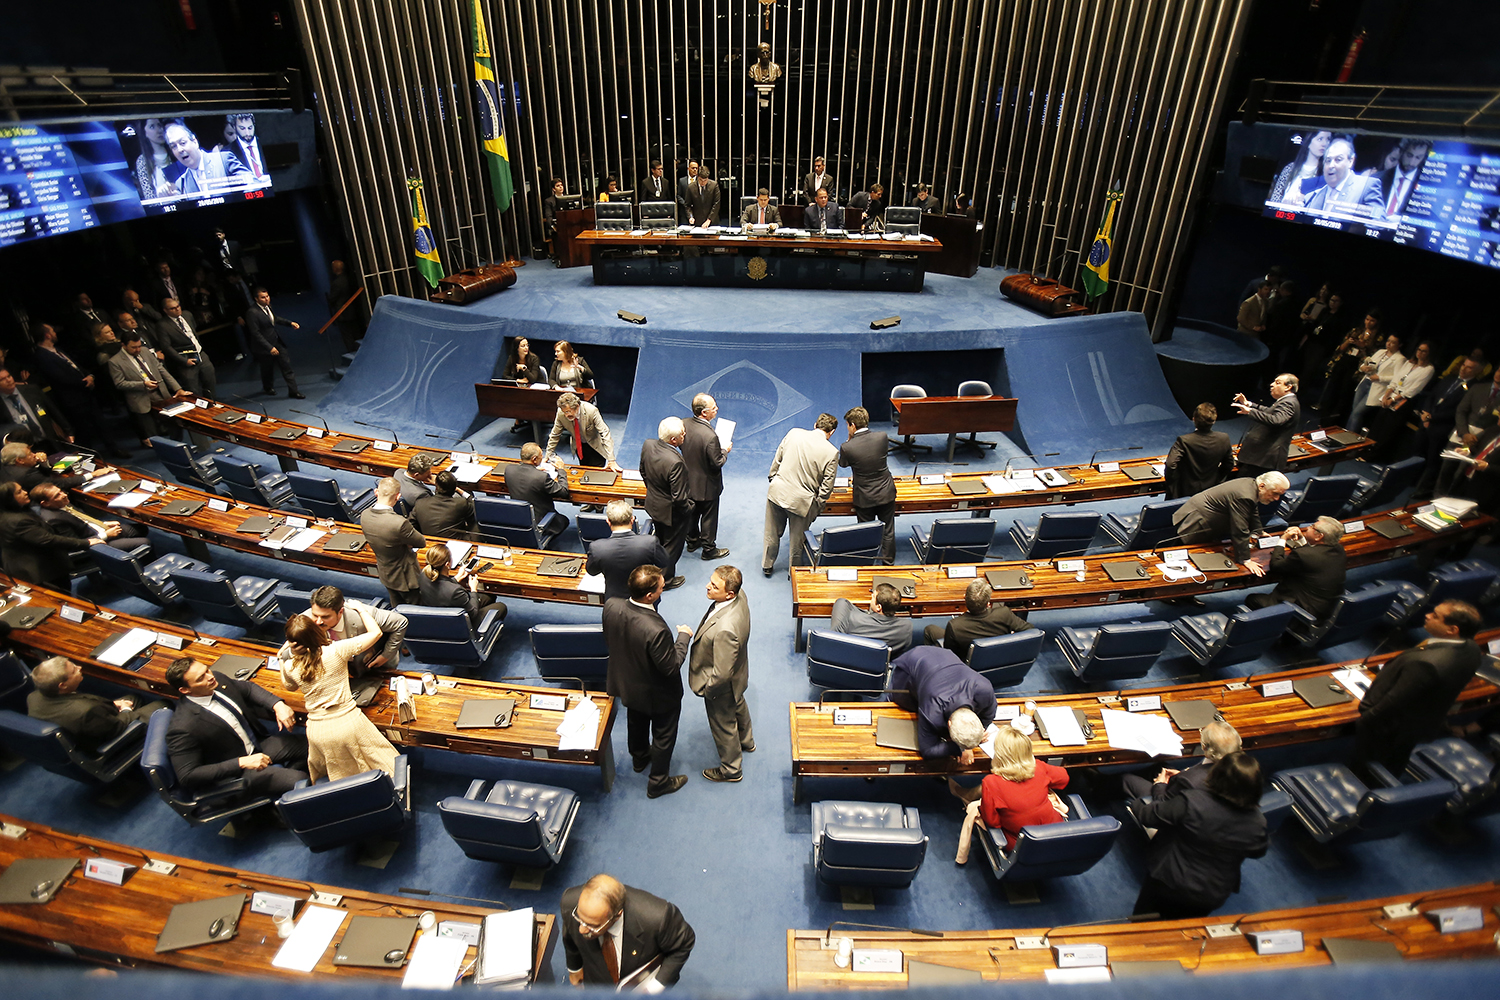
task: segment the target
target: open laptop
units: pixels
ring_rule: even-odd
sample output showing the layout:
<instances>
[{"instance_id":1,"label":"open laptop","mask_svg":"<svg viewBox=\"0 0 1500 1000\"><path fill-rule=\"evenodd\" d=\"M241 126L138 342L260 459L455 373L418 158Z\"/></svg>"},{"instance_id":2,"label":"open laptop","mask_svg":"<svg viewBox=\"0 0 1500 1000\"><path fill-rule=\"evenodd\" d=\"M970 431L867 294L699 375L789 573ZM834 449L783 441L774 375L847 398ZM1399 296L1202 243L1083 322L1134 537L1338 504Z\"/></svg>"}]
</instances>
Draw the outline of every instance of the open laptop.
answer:
<instances>
[{"instance_id":1,"label":"open laptop","mask_svg":"<svg viewBox=\"0 0 1500 1000\"><path fill-rule=\"evenodd\" d=\"M419 923L420 917L390 917L354 916L335 951L333 962L337 965L389 968L398 968L405 962Z\"/></svg>"},{"instance_id":2,"label":"open laptop","mask_svg":"<svg viewBox=\"0 0 1500 1000\"><path fill-rule=\"evenodd\" d=\"M876 745L883 747L918 752L917 733L917 722L915 718L879 717L876 726Z\"/></svg>"},{"instance_id":3,"label":"open laptop","mask_svg":"<svg viewBox=\"0 0 1500 1000\"><path fill-rule=\"evenodd\" d=\"M232 895L173 906L166 925L158 936L155 951L159 953L205 944L226 941L236 935L241 914L247 897L244 892Z\"/></svg>"},{"instance_id":4,"label":"open laptop","mask_svg":"<svg viewBox=\"0 0 1500 1000\"><path fill-rule=\"evenodd\" d=\"M454 727L460 729L491 728L504 728L510 726L516 701L512 699L471 699L464 701Z\"/></svg>"}]
</instances>

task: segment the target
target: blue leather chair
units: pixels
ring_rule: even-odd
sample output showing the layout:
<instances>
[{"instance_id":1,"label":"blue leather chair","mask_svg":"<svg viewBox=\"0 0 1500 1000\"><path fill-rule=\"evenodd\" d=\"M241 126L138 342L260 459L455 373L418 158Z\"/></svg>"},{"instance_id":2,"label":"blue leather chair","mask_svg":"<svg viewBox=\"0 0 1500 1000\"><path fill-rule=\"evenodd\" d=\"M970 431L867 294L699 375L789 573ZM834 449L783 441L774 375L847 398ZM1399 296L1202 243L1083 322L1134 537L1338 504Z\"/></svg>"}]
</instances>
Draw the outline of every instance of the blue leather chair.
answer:
<instances>
[{"instance_id":1,"label":"blue leather chair","mask_svg":"<svg viewBox=\"0 0 1500 1000\"><path fill-rule=\"evenodd\" d=\"M208 564L177 553L164 554L147 565L141 566L141 556L105 545L92 546L92 553L103 577L107 578L132 595L154 604L165 606L180 601L182 596L171 579L171 573L178 570L209 571Z\"/></svg>"},{"instance_id":2,"label":"blue leather chair","mask_svg":"<svg viewBox=\"0 0 1500 1000\"><path fill-rule=\"evenodd\" d=\"M1062 628L1056 635L1056 641L1077 678L1086 682L1143 677L1160 656L1172 632L1172 622L1132 622L1085 628Z\"/></svg>"},{"instance_id":3,"label":"blue leather chair","mask_svg":"<svg viewBox=\"0 0 1500 1000\"><path fill-rule=\"evenodd\" d=\"M604 514L584 511L577 514L577 527L579 536L586 553L593 541L609 537L612 531Z\"/></svg>"},{"instance_id":4,"label":"blue leather chair","mask_svg":"<svg viewBox=\"0 0 1500 1000\"><path fill-rule=\"evenodd\" d=\"M1276 516L1288 523L1310 523L1320 516L1339 517L1354 495L1360 484L1359 477L1353 474L1310 477L1300 489L1287 490L1276 509Z\"/></svg>"},{"instance_id":5,"label":"blue leather chair","mask_svg":"<svg viewBox=\"0 0 1500 1000\"><path fill-rule=\"evenodd\" d=\"M982 455L986 449L996 449L996 442L977 440L977 432L971 432L967 439L960 440L957 433L948 434L947 453L947 462L953 462L955 449L959 445L976 450ZM991 385L984 380L967 380L960 383L957 392L957 397L990 397L994 395Z\"/></svg>"},{"instance_id":6,"label":"blue leather chair","mask_svg":"<svg viewBox=\"0 0 1500 1000\"><path fill-rule=\"evenodd\" d=\"M211 457L216 470L220 476L223 486L233 497L241 502L254 505L281 508L293 502L294 494L286 476L280 472L264 473L258 463L249 462L234 456L217 454Z\"/></svg>"},{"instance_id":7,"label":"blue leather chair","mask_svg":"<svg viewBox=\"0 0 1500 1000\"><path fill-rule=\"evenodd\" d=\"M601 230L616 230L627 231L633 229L633 206L627 201L597 202L593 207L595 215L595 228Z\"/></svg>"},{"instance_id":8,"label":"blue leather chair","mask_svg":"<svg viewBox=\"0 0 1500 1000\"><path fill-rule=\"evenodd\" d=\"M1035 529L1015 520L1009 536L1020 551L1022 558L1046 559L1056 556L1082 555L1087 550L1101 521L1101 514L1089 511L1046 513L1041 515Z\"/></svg>"},{"instance_id":9,"label":"blue leather chair","mask_svg":"<svg viewBox=\"0 0 1500 1000\"><path fill-rule=\"evenodd\" d=\"M1383 466L1371 466L1371 476L1360 478L1359 486L1349 503L1354 510L1361 511L1382 506L1394 500L1400 493L1416 484L1422 474L1425 464L1425 456L1414 456Z\"/></svg>"},{"instance_id":10,"label":"blue leather chair","mask_svg":"<svg viewBox=\"0 0 1500 1000\"><path fill-rule=\"evenodd\" d=\"M1430 609L1446 601L1455 600L1477 605L1484 599L1500 574L1490 565L1476 560L1478 567L1469 566L1464 563L1449 563L1435 568L1428 576L1425 587L1405 581L1393 581L1397 594L1386 615L1387 623L1394 627L1407 628L1416 626Z\"/></svg>"},{"instance_id":11,"label":"blue leather chair","mask_svg":"<svg viewBox=\"0 0 1500 1000\"><path fill-rule=\"evenodd\" d=\"M1180 618L1172 626L1173 634L1200 668L1223 667L1258 659L1280 639L1296 612L1292 604L1280 603L1258 610L1252 610L1242 605L1231 615L1215 612Z\"/></svg>"},{"instance_id":12,"label":"blue leather chair","mask_svg":"<svg viewBox=\"0 0 1500 1000\"><path fill-rule=\"evenodd\" d=\"M1283 791L1271 786L1263 792L1258 805L1267 824L1267 836L1273 835L1277 831L1292 812L1292 798ZM1127 807L1126 812L1139 828L1142 824L1133 809ZM1144 801L1150 801L1151 796L1146 796Z\"/></svg>"},{"instance_id":13,"label":"blue leather chair","mask_svg":"<svg viewBox=\"0 0 1500 1000\"><path fill-rule=\"evenodd\" d=\"M533 783L508 780L496 781L488 796L481 799L485 783L481 778L472 781L463 797L449 796L438 802L437 809L446 831L469 858L547 869L561 860L578 813L579 799L577 793L567 789Z\"/></svg>"},{"instance_id":14,"label":"blue leather chair","mask_svg":"<svg viewBox=\"0 0 1500 1000\"><path fill-rule=\"evenodd\" d=\"M1088 871L1112 849L1121 829L1120 821L1112 816L1092 817L1079 795L1069 795L1070 817L1062 822L1022 827L1013 850L1006 851L1006 833L1002 830L992 830L976 823L974 838L980 845L996 879L1020 882L1077 875Z\"/></svg>"},{"instance_id":15,"label":"blue leather chair","mask_svg":"<svg viewBox=\"0 0 1500 1000\"><path fill-rule=\"evenodd\" d=\"M888 447L889 452L900 451L904 452L908 458L915 459L915 451L932 452L931 446L916 444L914 440L914 435L905 435L900 443ZM896 386L891 390L889 399L925 398L927 394L924 388L913 384L901 384ZM892 423L897 421L893 406Z\"/></svg>"},{"instance_id":16,"label":"blue leather chair","mask_svg":"<svg viewBox=\"0 0 1500 1000\"><path fill-rule=\"evenodd\" d=\"M10 710L23 715L27 712L27 697L34 688L30 671L22 660L13 651L0 652L0 709Z\"/></svg>"},{"instance_id":17,"label":"blue leather chair","mask_svg":"<svg viewBox=\"0 0 1500 1000\"><path fill-rule=\"evenodd\" d=\"M1301 767L1275 773L1271 783L1292 797L1292 810L1313 838L1322 844L1333 841L1350 842L1391 837L1435 819L1458 789L1446 779L1431 779L1403 785L1380 764L1370 764L1368 768L1384 787L1369 788L1345 765L1336 763Z\"/></svg>"},{"instance_id":18,"label":"blue leather chair","mask_svg":"<svg viewBox=\"0 0 1500 1000\"><path fill-rule=\"evenodd\" d=\"M108 784L139 764L147 728L145 722L138 720L130 724L121 734L91 753L79 748L70 734L54 723L33 719L20 712L0 709L0 741L14 753L27 759L54 773L85 783Z\"/></svg>"},{"instance_id":19,"label":"blue leather chair","mask_svg":"<svg viewBox=\"0 0 1500 1000\"><path fill-rule=\"evenodd\" d=\"M883 524L876 520L867 522L826 528L816 534L810 530L805 532L805 541L813 569L832 566L871 565L881 560Z\"/></svg>"},{"instance_id":20,"label":"blue leather chair","mask_svg":"<svg viewBox=\"0 0 1500 1000\"><path fill-rule=\"evenodd\" d=\"M1300 607L1295 606L1294 617L1288 624L1287 632L1304 648L1316 648L1345 642L1385 625L1385 619L1398 593L1397 585L1390 583L1372 583L1358 591L1347 592L1342 596L1327 619L1320 620Z\"/></svg>"},{"instance_id":21,"label":"blue leather chair","mask_svg":"<svg viewBox=\"0 0 1500 1000\"><path fill-rule=\"evenodd\" d=\"M246 575L231 579L221 570L171 569L169 576L185 602L207 620L246 629L255 629L268 620L276 609L275 590L283 584L281 580Z\"/></svg>"},{"instance_id":22,"label":"blue leather chair","mask_svg":"<svg viewBox=\"0 0 1500 1000\"><path fill-rule=\"evenodd\" d=\"M1100 522L1104 532L1127 551L1153 548L1176 536L1177 530L1173 523L1173 515L1190 498L1180 498L1172 500L1145 504L1137 515L1107 513Z\"/></svg>"},{"instance_id":23,"label":"blue leather chair","mask_svg":"<svg viewBox=\"0 0 1500 1000\"><path fill-rule=\"evenodd\" d=\"M148 440L158 460L180 483L217 494L217 486L222 481L211 457L197 457L186 443L158 436L152 436Z\"/></svg>"},{"instance_id":24,"label":"blue leather chair","mask_svg":"<svg viewBox=\"0 0 1500 1000\"><path fill-rule=\"evenodd\" d=\"M608 652L602 624L538 624L531 627L529 634L538 672L544 678L577 678L585 682L605 680L607 674Z\"/></svg>"},{"instance_id":25,"label":"blue leather chair","mask_svg":"<svg viewBox=\"0 0 1500 1000\"><path fill-rule=\"evenodd\" d=\"M477 669L487 662L504 628L497 610L492 610L484 615L477 630L471 628L468 612L460 608L436 608L413 605L400 605L394 611L407 617L409 623L405 639L406 646L419 663L444 664Z\"/></svg>"},{"instance_id":26,"label":"blue leather chair","mask_svg":"<svg viewBox=\"0 0 1500 1000\"><path fill-rule=\"evenodd\" d=\"M924 861L928 838L922 832L918 810L891 803L874 803L840 800L828 800L811 804L811 820L813 861L819 880L832 885L854 885L904 888L910 885Z\"/></svg>"},{"instance_id":27,"label":"blue leather chair","mask_svg":"<svg viewBox=\"0 0 1500 1000\"><path fill-rule=\"evenodd\" d=\"M1419 780L1443 779L1452 782L1456 790L1447 803L1448 812L1455 814L1465 814L1486 807L1481 811L1492 811L1500 802L1494 795L1500 782L1500 772L1491 756L1487 756L1465 741L1456 737L1446 737L1415 747L1408 764L1408 773ZM1500 737L1491 733L1489 738L1492 755L1500 756Z\"/></svg>"},{"instance_id":28,"label":"blue leather chair","mask_svg":"<svg viewBox=\"0 0 1500 1000\"><path fill-rule=\"evenodd\" d=\"M555 512L543 516L539 522L533 523L530 503L503 497L475 496L475 509L480 535L485 542L501 542L514 546L542 549L548 548L555 542L557 535L568 524L567 520Z\"/></svg>"},{"instance_id":29,"label":"blue leather chair","mask_svg":"<svg viewBox=\"0 0 1500 1000\"><path fill-rule=\"evenodd\" d=\"M190 790L180 785L171 763L166 739L172 716L172 710L162 709L152 714L147 724L147 732L140 763L149 784L164 802L192 825L203 825L221 822L270 804L270 798L265 796L247 796L245 779L241 777L226 779L209 786Z\"/></svg>"},{"instance_id":30,"label":"blue leather chair","mask_svg":"<svg viewBox=\"0 0 1500 1000\"><path fill-rule=\"evenodd\" d=\"M990 518L939 518L932 523L930 534L919 525L913 525L911 542L919 562L926 564L976 563L986 561L995 531L995 521Z\"/></svg>"},{"instance_id":31,"label":"blue leather chair","mask_svg":"<svg viewBox=\"0 0 1500 1000\"><path fill-rule=\"evenodd\" d=\"M966 661L967 665L987 679L996 688L1011 686L1023 681L1041 650L1045 636L1044 630L1033 628L1009 634L979 638L973 641Z\"/></svg>"},{"instance_id":32,"label":"blue leather chair","mask_svg":"<svg viewBox=\"0 0 1500 1000\"><path fill-rule=\"evenodd\" d=\"M334 478L295 471L285 473L290 488L300 503L318 517L349 523L357 523L360 513L375 502L374 489L341 488Z\"/></svg>"},{"instance_id":33,"label":"blue leather chair","mask_svg":"<svg viewBox=\"0 0 1500 1000\"><path fill-rule=\"evenodd\" d=\"M275 618L284 621L295 615L309 611L312 591L298 589L284 583L277 587L273 595L276 606ZM356 600L363 604L376 608L386 608L390 605L385 597L370 597L345 593L345 598Z\"/></svg>"},{"instance_id":34,"label":"blue leather chair","mask_svg":"<svg viewBox=\"0 0 1500 1000\"><path fill-rule=\"evenodd\" d=\"M310 784L303 781L276 800L276 808L289 830L313 852L321 852L359 841L391 837L404 828L411 816L408 758L403 754L395 759L394 778L383 770L376 769L336 780Z\"/></svg>"},{"instance_id":35,"label":"blue leather chair","mask_svg":"<svg viewBox=\"0 0 1500 1000\"><path fill-rule=\"evenodd\" d=\"M810 631L807 642L807 670L809 681L816 686L846 690L884 690L889 670L890 649L884 641L822 629Z\"/></svg>"}]
</instances>

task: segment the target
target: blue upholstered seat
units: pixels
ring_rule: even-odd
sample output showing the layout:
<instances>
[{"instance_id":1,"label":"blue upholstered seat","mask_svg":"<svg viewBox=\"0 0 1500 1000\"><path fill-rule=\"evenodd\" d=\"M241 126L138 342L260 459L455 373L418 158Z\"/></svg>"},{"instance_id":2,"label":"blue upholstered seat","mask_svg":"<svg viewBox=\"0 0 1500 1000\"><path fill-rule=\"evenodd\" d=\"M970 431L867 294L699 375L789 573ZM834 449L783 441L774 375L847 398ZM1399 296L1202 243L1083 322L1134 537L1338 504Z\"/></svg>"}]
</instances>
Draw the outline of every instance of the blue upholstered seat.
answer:
<instances>
[{"instance_id":1,"label":"blue upholstered seat","mask_svg":"<svg viewBox=\"0 0 1500 1000\"><path fill-rule=\"evenodd\" d=\"M396 758L393 777L380 768L335 780L310 784L302 782L276 800L276 808L290 831L315 853L363 840L392 837L404 827L410 818L410 791L408 758L403 755Z\"/></svg>"},{"instance_id":2,"label":"blue upholstered seat","mask_svg":"<svg viewBox=\"0 0 1500 1000\"><path fill-rule=\"evenodd\" d=\"M358 522L360 513L375 502L375 494L372 488L342 488L332 476L315 475L298 471L286 472L287 481L297 499L317 517L350 523Z\"/></svg>"},{"instance_id":3,"label":"blue upholstered seat","mask_svg":"<svg viewBox=\"0 0 1500 1000\"><path fill-rule=\"evenodd\" d=\"M928 839L922 832L918 810L891 803L830 800L811 804L811 820L813 861L818 877L826 883L834 885L861 885L905 888L911 884L924 859Z\"/></svg>"},{"instance_id":4,"label":"blue upholstered seat","mask_svg":"<svg viewBox=\"0 0 1500 1000\"><path fill-rule=\"evenodd\" d=\"M54 773L87 783L108 784L136 766L141 758L147 725L141 720L134 721L120 734L91 753L78 747L71 735L54 723L34 719L20 712L0 708L0 741L11 751Z\"/></svg>"},{"instance_id":5,"label":"blue upholstered seat","mask_svg":"<svg viewBox=\"0 0 1500 1000\"><path fill-rule=\"evenodd\" d=\"M862 523L825 528L821 532L805 531L805 540L812 567L816 569L829 566L872 565L881 559L883 524L877 520Z\"/></svg>"},{"instance_id":6,"label":"blue upholstered seat","mask_svg":"<svg viewBox=\"0 0 1500 1000\"><path fill-rule=\"evenodd\" d=\"M300 508L295 502L291 486L284 473L264 473L259 464L246 461L235 456L215 454L212 459L224 487L233 497L243 503L280 508L291 504Z\"/></svg>"},{"instance_id":7,"label":"blue upholstered seat","mask_svg":"<svg viewBox=\"0 0 1500 1000\"><path fill-rule=\"evenodd\" d=\"M1359 477L1353 474L1310 477L1300 489L1287 490L1276 509L1276 515L1288 523L1310 523L1320 516L1339 517L1360 485Z\"/></svg>"},{"instance_id":8,"label":"blue upholstered seat","mask_svg":"<svg viewBox=\"0 0 1500 1000\"><path fill-rule=\"evenodd\" d=\"M608 651L602 624L536 624L528 631L539 675L546 678L577 678L586 683L603 681L607 675Z\"/></svg>"},{"instance_id":9,"label":"blue upholstered seat","mask_svg":"<svg viewBox=\"0 0 1500 1000\"><path fill-rule=\"evenodd\" d=\"M487 662L501 634L504 625L497 610L491 610L484 615L477 629L471 629L468 612L461 608L437 608L414 605L400 605L394 610L409 619L405 638L406 646L419 662L479 668Z\"/></svg>"},{"instance_id":10,"label":"blue upholstered seat","mask_svg":"<svg viewBox=\"0 0 1500 1000\"><path fill-rule=\"evenodd\" d=\"M246 575L231 579L222 570L173 569L168 574L185 602L205 618L218 623L252 629L267 620L276 609L275 590L282 585L280 580Z\"/></svg>"},{"instance_id":11,"label":"blue upholstered seat","mask_svg":"<svg viewBox=\"0 0 1500 1000\"><path fill-rule=\"evenodd\" d=\"M476 778L463 797L450 796L440 801L437 807L445 829L468 857L478 860L501 862L538 868L551 867L562 858L579 809L579 796L571 790L528 782L497 781L487 797L480 799L485 782Z\"/></svg>"},{"instance_id":12,"label":"blue upholstered seat","mask_svg":"<svg viewBox=\"0 0 1500 1000\"><path fill-rule=\"evenodd\" d=\"M23 661L13 652L7 651L0 652L0 709L8 709L24 715L27 710L27 697L34 688L30 671Z\"/></svg>"},{"instance_id":13,"label":"blue upholstered seat","mask_svg":"<svg viewBox=\"0 0 1500 1000\"><path fill-rule=\"evenodd\" d=\"M1500 779L1500 772L1493 759L1458 737L1445 737L1417 746L1413 751L1408 766L1408 772L1419 779L1444 779L1454 783L1455 791L1448 801L1448 811L1457 814L1470 812L1481 806L1493 808L1498 804L1494 794ZM1490 739L1492 752L1500 751L1500 740L1492 733Z\"/></svg>"},{"instance_id":14,"label":"blue upholstered seat","mask_svg":"<svg viewBox=\"0 0 1500 1000\"><path fill-rule=\"evenodd\" d=\"M1423 472L1426 460L1424 456L1413 456L1391 464L1371 467L1370 477L1361 477L1356 491L1350 500L1350 505L1356 512L1380 507L1392 501L1402 492L1416 483Z\"/></svg>"},{"instance_id":15,"label":"blue upholstered seat","mask_svg":"<svg viewBox=\"0 0 1500 1000\"><path fill-rule=\"evenodd\" d=\"M1314 648L1346 642L1387 624L1386 617L1400 590L1394 583L1371 583L1359 590L1343 594L1327 618L1320 620L1300 607L1295 607L1294 617L1288 624L1286 632L1305 648Z\"/></svg>"},{"instance_id":16,"label":"blue upholstered seat","mask_svg":"<svg viewBox=\"0 0 1500 1000\"><path fill-rule=\"evenodd\" d=\"M1272 784L1291 796L1293 811L1309 832L1318 842L1343 841L1348 842L1389 837L1426 823L1443 811L1456 788L1452 781L1436 778L1403 785L1378 764L1368 766L1385 787L1368 788L1346 765L1336 763L1294 768L1273 775Z\"/></svg>"},{"instance_id":17,"label":"blue upholstered seat","mask_svg":"<svg viewBox=\"0 0 1500 1000\"><path fill-rule=\"evenodd\" d=\"M172 716L172 710L162 709L152 714L148 722L146 739L139 763L148 782L162 800L194 826L223 822L235 816L271 804L268 797L247 795L245 778L237 777L191 789L180 785L171 762L167 746L167 732Z\"/></svg>"},{"instance_id":18,"label":"blue upholstered seat","mask_svg":"<svg viewBox=\"0 0 1500 1000\"><path fill-rule=\"evenodd\" d=\"M1406 628L1416 626L1430 609L1446 601L1458 601L1478 605L1496 583L1498 573L1494 567L1478 559L1445 564L1430 571L1425 587L1406 581L1393 581L1398 592L1386 615L1386 622L1395 627Z\"/></svg>"},{"instance_id":19,"label":"blue upholstered seat","mask_svg":"<svg viewBox=\"0 0 1500 1000\"><path fill-rule=\"evenodd\" d=\"M475 497L475 510L480 534L485 541L500 542L515 546L543 549L551 547L569 521L555 512L544 515L539 521L533 522L533 512L530 503L505 497L480 497Z\"/></svg>"},{"instance_id":20,"label":"blue upholstered seat","mask_svg":"<svg viewBox=\"0 0 1500 1000\"><path fill-rule=\"evenodd\" d=\"M180 483L213 493L217 492L216 486L222 481L211 457L197 457L186 443L158 436L152 436L148 440L156 456Z\"/></svg>"},{"instance_id":21,"label":"blue upholstered seat","mask_svg":"<svg viewBox=\"0 0 1500 1000\"><path fill-rule=\"evenodd\" d=\"M181 594L171 579L171 572L179 570L209 571L208 564L178 553L166 553L145 566L141 566L141 557L134 551L127 552L110 546L93 546L92 554L103 575L131 594L152 603L164 606L182 600Z\"/></svg>"},{"instance_id":22,"label":"blue upholstered seat","mask_svg":"<svg viewBox=\"0 0 1500 1000\"><path fill-rule=\"evenodd\" d=\"M1088 871L1112 849L1121 828L1120 821L1111 816L1092 817L1079 795L1069 795L1068 799L1070 811L1068 818L1062 822L1022 827L1013 850L1006 851L1005 831L976 825L973 836L979 843L996 878L1018 882L1077 875Z\"/></svg>"},{"instance_id":23,"label":"blue upholstered seat","mask_svg":"<svg viewBox=\"0 0 1500 1000\"><path fill-rule=\"evenodd\" d=\"M996 688L1015 685L1023 680L1040 652L1045 636L1041 629L1034 628L1004 635L978 638L972 642L966 662L969 666L988 680Z\"/></svg>"},{"instance_id":24,"label":"blue upholstered seat","mask_svg":"<svg viewBox=\"0 0 1500 1000\"><path fill-rule=\"evenodd\" d=\"M882 640L820 629L809 632L807 643L807 670L809 681L816 686L834 689L855 690L884 690L889 669L890 649Z\"/></svg>"},{"instance_id":25,"label":"blue upholstered seat","mask_svg":"<svg viewBox=\"0 0 1500 1000\"><path fill-rule=\"evenodd\" d=\"M1259 610L1250 610L1242 605L1234 614L1208 613L1180 618L1172 626L1173 634L1197 664L1203 668L1227 666L1258 659L1280 639L1296 612L1292 604L1280 603Z\"/></svg>"},{"instance_id":26,"label":"blue upholstered seat","mask_svg":"<svg viewBox=\"0 0 1500 1000\"><path fill-rule=\"evenodd\" d=\"M1088 628L1063 628L1056 634L1056 641L1077 678L1088 682L1143 677L1160 656L1173 629L1170 622L1132 622Z\"/></svg>"},{"instance_id":27,"label":"blue upholstered seat","mask_svg":"<svg viewBox=\"0 0 1500 1000\"><path fill-rule=\"evenodd\" d=\"M1013 521L1010 537L1024 558L1044 559L1056 556L1081 555L1087 550L1101 521L1101 515L1091 511L1071 511L1041 514L1034 529L1019 521Z\"/></svg>"},{"instance_id":28,"label":"blue upholstered seat","mask_svg":"<svg viewBox=\"0 0 1500 1000\"><path fill-rule=\"evenodd\" d=\"M995 520L988 518L941 518L933 521L930 533L918 525L913 525L911 542L919 562L926 564L976 563L986 561L996 528Z\"/></svg>"},{"instance_id":29,"label":"blue upholstered seat","mask_svg":"<svg viewBox=\"0 0 1500 1000\"><path fill-rule=\"evenodd\" d=\"M1145 504L1138 514L1105 514L1100 525L1106 533L1126 550L1151 549L1176 536L1178 531L1173 523L1173 516L1188 498L1170 500Z\"/></svg>"}]
</instances>

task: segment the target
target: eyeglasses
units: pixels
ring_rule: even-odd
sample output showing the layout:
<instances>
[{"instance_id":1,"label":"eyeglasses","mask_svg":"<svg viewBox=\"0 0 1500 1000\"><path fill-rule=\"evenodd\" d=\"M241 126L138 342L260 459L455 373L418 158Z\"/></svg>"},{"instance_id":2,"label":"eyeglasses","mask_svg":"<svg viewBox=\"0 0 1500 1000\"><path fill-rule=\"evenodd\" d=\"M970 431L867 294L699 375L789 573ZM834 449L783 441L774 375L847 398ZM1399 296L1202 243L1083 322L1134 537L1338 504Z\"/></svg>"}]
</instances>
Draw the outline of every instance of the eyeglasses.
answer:
<instances>
[{"instance_id":1,"label":"eyeglasses","mask_svg":"<svg viewBox=\"0 0 1500 1000\"><path fill-rule=\"evenodd\" d=\"M581 918L575 906L571 913L572 918L586 935L595 936L601 934L609 928L619 916L619 911L613 913L599 925L593 925L586 922Z\"/></svg>"}]
</instances>

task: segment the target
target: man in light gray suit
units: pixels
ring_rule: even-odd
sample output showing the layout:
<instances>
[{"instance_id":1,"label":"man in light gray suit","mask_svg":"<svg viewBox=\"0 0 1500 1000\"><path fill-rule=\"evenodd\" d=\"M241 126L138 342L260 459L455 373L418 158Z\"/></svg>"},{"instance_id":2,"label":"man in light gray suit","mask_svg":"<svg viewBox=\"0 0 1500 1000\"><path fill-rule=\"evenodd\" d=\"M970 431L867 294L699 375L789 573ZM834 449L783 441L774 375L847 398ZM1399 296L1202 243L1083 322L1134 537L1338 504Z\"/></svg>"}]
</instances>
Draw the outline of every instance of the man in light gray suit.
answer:
<instances>
[{"instance_id":1,"label":"man in light gray suit","mask_svg":"<svg viewBox=\"0 0 1500 1000\"><path fill-rule=\"evenodd\" d=\"M376 502L360 515L360 527L376 558L378 577L387 590L392 606L419 603L419 582L420 572L414 550L424 548L427 544L423 535L393 508L400 497L400 486L394 478L387 477L379 480L376 487Z\"/></svg>"},{"instance_id":2,"label":"man in light gray suit","mask_svg":"<svg viewBox=\"0 0 1500 1000\"><path fill-rule=\"evenodd\" d=\"M409 624L407 617L390 610L378 608L362 602L347 599L337 586L324 585L313 591L307 616L328 632L331 642L364 634L365 630L361 609L368 613L379 627L384 638L382 642L353 657L347 665L350 678L358 678L366 673L398 667L405 634Z\"/></svg>"},{"instance_id":3,"label":"man in light gray suit","mask_svg":"<svg viewBox=\"0 0 1500 1000\"><path fill-rule=\"evenodd\" d=\"M110 358L107 366L113 384L123 397L126 406L145 446L150 447L146 440L160 432L152 410L153 401L191 396L163 367L152 352L143 349L143 342L139 331L126 332L122 348Z\"/></svg>"},{"instance_id":4,"label":"man in light gray suit","mask_svg":"<svg viewBox=\"0 0 1500 1000\"><path fill-rule=\"evenodd\" d=\"M711 604L695 633L689 656L689 686L693 692L703 698L709 726L720 760L720 766L702 771L706 779L716 782L739 782L742 778L742 753L755 751L750 713L744 697L748 684L748 644L750 636L750 611L747 597L741 593L742 575L738 568L725 564L715 569L705 589Z\"/></svg>"},{"instance_id":5,"label":"man in light gray suit","mask_svg":"<svg viewBox=\"0 0 1500 1000\"><path fill-rule=\"evenodd\" d=\"M828 441L838 424L832 414L822 413L815 422L814 429L792 428L784 438L770 467L764 535L763 575L771 578L780 545L780 538L790 523L791 565L807 563L804 534L818 515L833 489L837 470L838 450Z\"/></svg>"},{"instance_id":6,"label":"man in light gray suit","mask_svg":"<svg viewBox=\"0 0 1500 1000\"><path fill-rule=\"evenodd\" d=\"M565 435L572 439L577 464L605 468L618 472L622 471L615 459L615 453L610 431L598 408L570 391L559 396L554 425L549 435L543 461L560 465L568 464L556 461L556 448Z\"/></svg>"}]
</instances>

